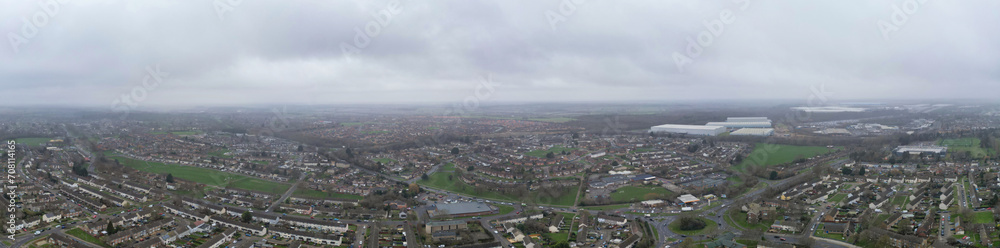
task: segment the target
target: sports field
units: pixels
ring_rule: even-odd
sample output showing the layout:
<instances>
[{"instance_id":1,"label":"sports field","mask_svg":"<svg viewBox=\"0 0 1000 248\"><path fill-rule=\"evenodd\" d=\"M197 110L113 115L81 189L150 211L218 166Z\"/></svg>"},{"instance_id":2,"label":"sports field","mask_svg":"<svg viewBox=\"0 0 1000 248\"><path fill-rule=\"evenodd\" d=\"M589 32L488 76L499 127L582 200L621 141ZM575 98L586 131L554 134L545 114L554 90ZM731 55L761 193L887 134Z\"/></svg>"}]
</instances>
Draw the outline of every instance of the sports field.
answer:
<instances>
[{"instance_id":1,"label":"sports field","mask_svg":"<svg viewBox=\"0 0 1000 248\"><path fill-rule=\"evenodd\" d=\"M995 151L994 151L980 147L981 140L978 138L960 138L956 139L943 139L938 141L938 145L947 146L949 154L970 152L973 158L981 158L986 156L995 154Z\"/></svg>"},{"instance_id":2,"label":"sports field","mask_svg":"<svg viewBox=\"0 0 1000 248\"><path fill-rule=\"evenodd\" d=\"M37 137L35 138L21 138L15 139L16 144L24 145L29 146L41 146L41 145L46 143L51 140L51 138Z\"/></svg>"},{"instance_id":3,"label":"sports field","mask_svg":"<svg viewBox=\"0 0 1000 248\"><path fill-rule=\"evenodd\" d=\"M177 178L208 185L223 187L230 187L276 194L281 194L288 190L289 185L246 176L199 167L177 165L175 164L167 164L156 162L150 162L118 156L111 156L110 159L118 160L121 164L138 170L152 173L163 174L169 173Z\"/></svg>"},{"instance_id":4,"label":"sports field","mask_svg":"<svg viewBox=\"0 0 1000 248\"><path fill-rule=\"evenodd\" d=\"M673 193L661 186L625 186L617 189L609 195L613 202L637 202L647 200L646 198L647 194L654 194L656 195L654 199L662 199Z\"/></svg>"},{"instance_id":5,"label":"sports field","mask_svg":"<svg viewBox=\"0 0 1000 248\"><path fill-rule=\"evenodd\" d=\"M822 154L828 153L840 148L829 148L821 146L798 146L773 144L757 143L754 149L736 168L741 171L745 170L746 166L769 166L793 162L799 158L807 158Z\"/></svg>"}]
</instances>

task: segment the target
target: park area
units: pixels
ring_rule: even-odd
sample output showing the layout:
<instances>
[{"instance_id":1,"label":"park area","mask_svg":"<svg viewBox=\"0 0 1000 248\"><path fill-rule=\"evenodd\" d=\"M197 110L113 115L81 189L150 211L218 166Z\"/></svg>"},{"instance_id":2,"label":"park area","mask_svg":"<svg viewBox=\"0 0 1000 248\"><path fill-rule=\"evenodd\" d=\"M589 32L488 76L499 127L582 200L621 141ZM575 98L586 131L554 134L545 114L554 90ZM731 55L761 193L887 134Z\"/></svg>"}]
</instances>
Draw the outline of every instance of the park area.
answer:
<instances>
[{"instance_id":1,"label":"park area","mask_svg":"<svg viewBox=\"0 0 1000 248\"><path fill-rule=\"evenodd\" d=\"M229 187L262 192L276 194L281 194L288 190L289 185L246 176L237 174L219 171L205 168L172 164L166 164L158 162L151 162L118 156L109 156L110 159L119 161L122 165L138 170L151 173L162 174L171 174L176 178L203 184L221 187Z\"/></svg>"},{"instance_id":2,"label":"park area","mask_svg":"<svg viewBox=\"0 0 1000 248\"><path fill-rule=\"evenodd\" d=\"M982 158L986 156L993 156L996 152L990 149L986 149L981 147L981 140L978 138L959 138L957 139L943 139L938 141L938 145L948 147L948 153L951 154L960 153L964 153L968 152L973 158Z\"/></svg>"},{"instance_id":3,"label":"park area","mask_svg":"<svg viewBox=\"0 0 1000 248\"><path fill-rule=\"evenodd\" d=\"M21 138L15 139L16 144L24 145L28 146L32 146L36 147L41 146L51 140L51 138L37 137L35 138Z\"/></svg>"},{"instance_id":4,"label":"park area","mask_svg":"<svg viewBox=\"0 0 1000 248\"><path fill-rule=\"evenodd\" d=\"M736 170L744 171L749 166L770 166L794 162L797 159L804 159L827 153L834 151L839 148L829 148L821 146L798 146L773 144L757 143L753 151L736 166Z\"/></svg>"},{"instance_id":5,"label":"park area","mask_svg":"<svg viewBox=\"0 0 1000 248\"><path fill-rule=\"evenodd\" d=\"M612 192L610 195L612 201L620 203L629 202L637 202L645 200L670 198L673 193L670 191L660 186L648 185L650 186L627 186L621 187Z\"/></svg>"},{"instance_id":6,"label":"park area","mask_svg":"<svg viewBox=\"0 0 1000 248\"><path fill-rule=\"evenodd\" d=\"M421 185L466 195L497 200L508 201L521 201L547 205L570 206L574 206L577 194L577 187L570 187L574 190L569 190L565 192L554 192L541 190L535 191L531 191L528 196L521 197L509 195L494 191L488 191L477 192L474 186L468 184L461 180L455 173L456 169L454 164L448 163L440 167L438 171L430 175L425 179L418 180L417 183Z\"/></svg>"}]
</instances>

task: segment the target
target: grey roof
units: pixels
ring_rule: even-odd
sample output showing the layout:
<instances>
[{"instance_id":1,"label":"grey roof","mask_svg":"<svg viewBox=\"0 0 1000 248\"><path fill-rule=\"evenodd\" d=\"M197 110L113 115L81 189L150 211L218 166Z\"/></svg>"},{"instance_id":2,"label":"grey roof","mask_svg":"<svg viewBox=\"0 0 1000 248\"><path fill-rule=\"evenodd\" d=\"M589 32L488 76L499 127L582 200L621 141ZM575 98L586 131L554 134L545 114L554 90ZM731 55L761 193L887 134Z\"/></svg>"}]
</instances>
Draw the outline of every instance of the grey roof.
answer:
<instances>
[{"instance_id":1,"label":"grey roof","mask_svg":"<svg viewBox=\"0 0 1000 248\"><path fill-rule=\"evenodd\" d=\"M487 204L476 202L462 202L464 203L442 204L438 204L436 207L439 211L442 210L447 212L447 214L453 215L484 212L493 211Z\"/></svg>"}]
</instances>

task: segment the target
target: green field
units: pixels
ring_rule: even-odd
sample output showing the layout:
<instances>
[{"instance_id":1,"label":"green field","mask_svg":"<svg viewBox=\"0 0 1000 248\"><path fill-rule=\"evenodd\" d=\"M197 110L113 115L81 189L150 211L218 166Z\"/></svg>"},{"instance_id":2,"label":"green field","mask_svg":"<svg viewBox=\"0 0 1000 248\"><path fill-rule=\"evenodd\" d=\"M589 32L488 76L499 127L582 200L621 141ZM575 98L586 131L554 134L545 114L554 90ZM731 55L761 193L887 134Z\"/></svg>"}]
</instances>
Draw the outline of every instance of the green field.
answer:
<instances>
[{"instance_id":1,"label":"green field","mask_svg":"<svg viewBox=\"0 0 1000 248\"><path fill-rule=\"evenodd\" d=\"M823 238L831 239L840 241L844 240L842 234L829 234L825 232L824 228L824 224L819 224L817 227L815 233L814 231L814 236L818 237Z\"/></svg>"},{"instance_id":2,"label":"green field","mask_svg":"<svg viewBox=\"0 0 1000 248\"><path fill-rule=\"evenodd\" d=\"M985 211L987 212L977 212L974 214L973 223L976 224L982 224L993 223L994 218L993 217L993 213L989 211Z\"/></svg>"},{"instance_id":3,"label":"green field","mask_svg":"<svg viewBox=\"0 0 1000 248\"><path fill-rule=\"evenodd\" d=\"M818 146L801 146L785 145L757 143L754 149L739 165L735 166L737 170L743 171L748 166L769 166L793 162L799 158L807 158L830 152L834 150L826 147Z\"/></svg>"},{"instance_id":4,"label":"green field","mask_svg":"<svg viewBox=\"0 0 1000 248\"><path fill-rule=\"evenodd\" d=\"M947 146L949 154L969 152L973 158L982 158L986 156L991 156L995 154L995 152L991 150L980 147L980 139L976 138L959 138L957 139L944 139L938 141L938 145Z\"/></svg>"},{"instance_id":5,"label":"green field","mask_svg":"<svg viewBox=\"0 0 1000 248\"><path fill-rule=\"evenodd\" d=\"M680 221L675 220L668 225L668 227L673 233L690 236L711 233L717 228L717 224L713 221L706 218L700 217L695 217L698 219L706 223L703 229L699 230L685 231L680 229Z\"/></svg>"},{"instance_id":6,"label":"green field","mask_svg":"<svg viewBox=\"0 0 1000 248\"><path fill-rule=\"evenodd\" d=\"M288 190L289 185L241 175L204 168L171 164L165 164L157 162L150 162L117 156L111 156L110 159L118 160L122 165L142 171L159 174L165 174L169 173L177 178L208 185L223 187L230 187L276 194L281 194Z\"/></svg>"},{"instance_id":7,"label":"green field","mask_svg":"<svg viewBox=\"0 0 1000 248\"><path fill-rule=\"evenodd\" d=\"M226 153L230 153L230 150L228 149L220 149L208 153L207 155L223 158L231 158L234 156L230 155L226 155Z\"/></svg>"},{"instance_id":8,"label":"green field","mask_svg":"<svg viewBox=\"0 0 1000 248\"><path fill-rule=\"evenodd\" d=\"M653 193L659 195L655 199L663 199L674 193L662 187L658 186L625 186L617 189L609 195L613 202L635 202L644 201L647 194Z\"/></svg>"},{"instance_id":9,"label":"green field","mask_svg":"<svg viewBox=\"0 0 1000 248\"><path fill-rule=\"evenodd\" d=\"M839 202L845 199L847 195L846 194L838 193L828 199L828 202Z\"/></svg>"},{"instance_id":10,"label":"green field","mask_svg":"<svg viewBox=\"0 0 1000 248\"><path fill-rule=\"evenodd\" d=\"M551 152L557 155L558 156L561 152L565 151L569 152L570 151L576 150L576 148L567 148L560 146L555 146L546 150L536 150L526 153L525 154L525 155L530 156L541 158L545 157L547 153Z\"/></svg>"},{"instance_id":11,"label":"green field","mask_svg":"<svg viewBox=\"0 0 1000 248\"><path fill-rule=\"evenodd\" d=\"M37 137L39 138L21 138L15 139L16 144L19 144L29 146L41 146L51 140L51 138Z\"/></svg>"},{"instance_id":12,"label":"green field","mask_svg":"<svg viewBox=\"0 0 1000 248\"><path fill-rule=\"evenodd\" d=\"M296 196L312 198L321 198L319 199L327 198L346 199L350 199L359 200L363 198L362 196L333 192L325 192L309 189L299 187L293 192L293 196Z\"/></svg>"},{"instance_id":13,"label":"green field","mask_svg":"<svg viewBox=\"0 0 1000 248\"><path fill-rule=\"evenodd\" d=\"M75 228L65 232L68 234L78 238L87 242L93 243L99 245L103 247L112 247L110 246L99 239L83 231L78 228Z\"/></svg>"},{"instance_id":14,"label":"green field","mask_svg":"<svg viewBox=\"0 0 1000 248\"><path fill-rule=\"evenodd\" d=\"M750 224L747 220L748 214L740 211L731 211L732 213L730 217L734 223L729 223L743 228L744 229L758 230L763 231L767 231L773 223L773 219L772 221L762 220L754 224Z\"/></svg>"},{"instance_id":15,"label":"green field","mask_svg":"<svg viewBox=\"0 0 1000 248\"><path fill-rule=\"evenodd\" d=\"M574 205L577 194L575 190L563 194L555 198L541 194L539 191L531 191L530 195L520 199L517 197L503 194L499 192L492 191L476 192L475 187L467 184L460 179L457 175L454 175L455 165L450 163L443 166L426 180L418 180L417 183L421 185L462 194L491 199L507 201L520 201L548 205L570 206ZM452 174L451 180L447 177Z\"/></svg>"},{"instance_id":16,"label":"green field","mask_svg":"<svg viewBox=\"0 0 1000 248\"><path fill-rule=\"evenodd\" d=\"M341 126L347 127L354 126L358 126L367 124L371 124L367 122L344 122L339 124L343 125Z\"/></svg>"}]
</instances>

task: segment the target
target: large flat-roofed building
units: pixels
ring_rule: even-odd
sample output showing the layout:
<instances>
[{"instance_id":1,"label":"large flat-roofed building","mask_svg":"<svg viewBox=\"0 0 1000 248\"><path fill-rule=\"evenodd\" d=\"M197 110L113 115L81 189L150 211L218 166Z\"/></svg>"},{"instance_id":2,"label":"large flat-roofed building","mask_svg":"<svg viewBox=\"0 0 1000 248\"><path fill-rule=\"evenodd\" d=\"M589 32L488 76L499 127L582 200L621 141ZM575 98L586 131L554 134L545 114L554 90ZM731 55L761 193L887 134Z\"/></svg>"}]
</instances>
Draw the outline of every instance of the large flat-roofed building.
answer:
<instances>
[{"instance_id":1,"label":"large flat-roofed building","mask_svg":"<svg viewBox=\"0 0 1000 248\"><path fill-rule=\"evenodd\" d=\"M775 129L771 128L743 128L737 130L730 133L730 135L743 136L769 136L773 134Z\"/></svg>"},{"instance_id":2,"label":"large flat-roofed building","mask_svg":"<svg viewBox=\"0 0 1000 248\"><path fill-rule=\"evenodd\" d=\"M897 156L901 156L906 153L914 155L934 155L945 156L947 151L947 147L941 146L899 146L893 151Z\"/></svg>"},{"instance_id":3,"label":"large flat-roofed building","mask_svg":"<svg viewBox=\"0 0 1000 248\"><path fill-rule=\"evenodd\" d=\"M726 121L727 122L770 122L770 120L766 117L728 117Z\"/></svg>"},{"instance_id":4,"label":"large flat-roofed building","mask_svg":"<svg viewBox=\"0 0 1000 248\"><path fill-rule=\"evenodd\" d=\"M769 121L754 121L750 122L708 122L705 126L720 126L728 128L770 128L773 124Z\"/></svg>"},{"instance_id":5,"label":"large flat-roofed building","mask_svg":"<svg viewBox=\"0 0 1000 248\"><path fill-rule=\"evenodd\" d=\"M462 220L454 220L450 221L437 221L427 222L425 225L425 232L430 233L441 231L466 230L468 229L468 225L466 221Z\"/></svg>"},{"instance_id":6,"label":"large flat-roofed building","mask_svg":"<svg viewBox=\"0 0 1000 248\"><path fill-rule=\"evenodd\" d=\"M681 202L682 202L686 204L693 203L700 201L698 198L690 194L686 194L678 197L676 198Z\"/></svg>"},{"instance_id":7,"label":"large flat-roofed building","mask_svg":"<svg viewBox=\"0 0 1000 248\"><path fill-rule=\"evenodd\" d=\"M681 134L702 135L714 136L722 133L726 131L725 127L719 126L691 125L663 124L665 125L660 125L651 127L649 132L658 133L677 133Z\"/></svg>"},{"instance_id":8,"label":"large flat-roofed building","mask_svg":"<svg viewBox=\"0 0 1000 248\"><path fill-rule=\"evenodd\" d=\"M461 202L463 203L441 204L436 205L435 209L429 211L431 216L437 217L440 216L463 217L490 214L495 211L488 204L476 202Z\"/></svg>"}]
</instances>

